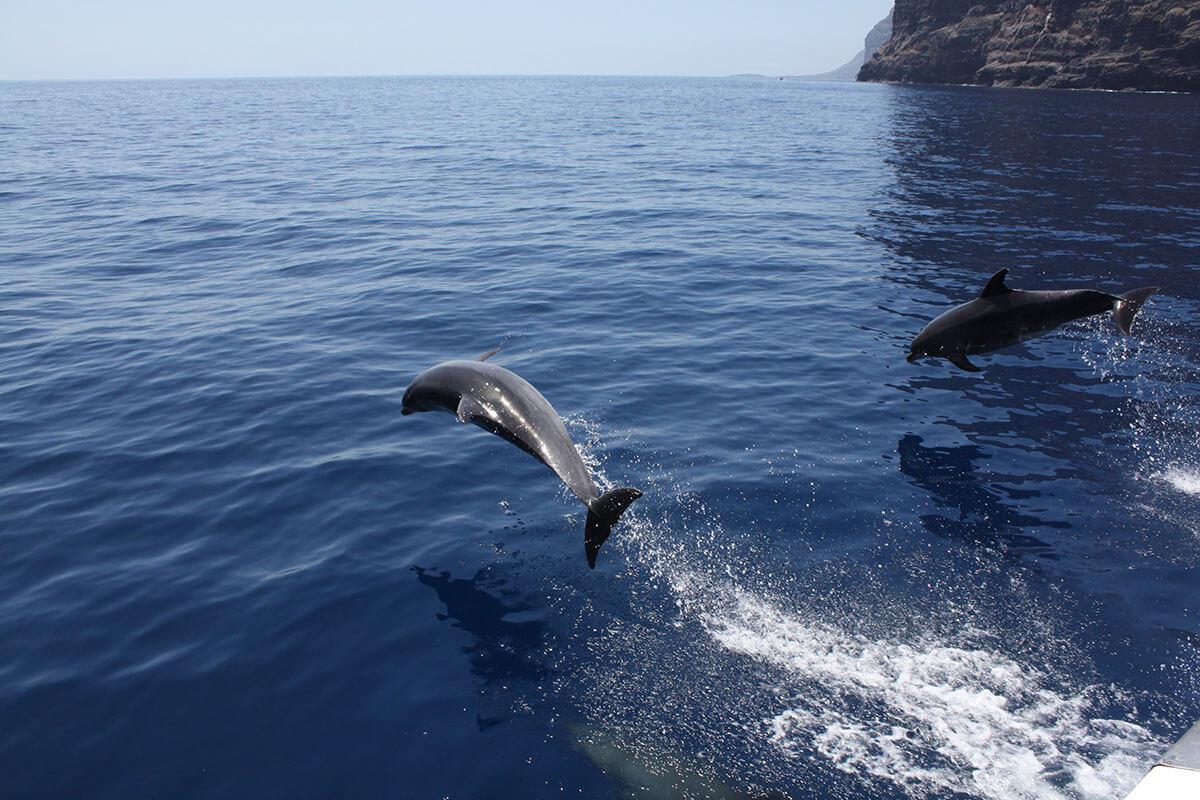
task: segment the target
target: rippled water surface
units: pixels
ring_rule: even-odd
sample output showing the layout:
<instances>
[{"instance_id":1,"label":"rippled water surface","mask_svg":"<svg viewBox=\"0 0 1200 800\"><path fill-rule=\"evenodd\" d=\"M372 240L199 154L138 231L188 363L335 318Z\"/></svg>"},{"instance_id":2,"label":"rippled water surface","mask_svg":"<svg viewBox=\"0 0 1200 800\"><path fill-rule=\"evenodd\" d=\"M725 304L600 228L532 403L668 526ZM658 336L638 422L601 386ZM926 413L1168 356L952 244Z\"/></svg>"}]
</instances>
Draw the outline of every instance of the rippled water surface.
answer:
<instances>
[{"instance_id":1,"label":"rippled water surface","mask_svg":"<svg viewBox=\"0 0 1200 800\"><path fill-rule=\"evenodd\" d=\"M1119 798L1200 712L1200 328L1200 98L715 80L517 78L0 84L0 642L0 774L9 797L508 797ZM583 509L545 468L502 440L439 413L400 417L401 391L421 368L505 345L496 361L528 378L553 402L603 483L645 490L589 572L582 554ZM909 340L931 316L974 295L1000 266L1016 288L1161 286L1127 340L1100 317L978 360L978 376L939 362L904 363Z\"/></svg>"}]
</instances>

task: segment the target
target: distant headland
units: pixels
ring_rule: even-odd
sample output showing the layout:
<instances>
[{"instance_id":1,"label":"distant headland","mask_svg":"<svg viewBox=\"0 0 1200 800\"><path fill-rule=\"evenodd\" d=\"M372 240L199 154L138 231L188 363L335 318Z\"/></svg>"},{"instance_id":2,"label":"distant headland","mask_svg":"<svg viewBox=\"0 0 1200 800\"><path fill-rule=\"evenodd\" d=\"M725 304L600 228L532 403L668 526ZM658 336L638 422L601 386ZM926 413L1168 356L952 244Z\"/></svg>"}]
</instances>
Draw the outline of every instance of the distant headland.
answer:
<instances>
[{"instance_id":1,"label":"distant headland","mask_svg":"<svg viewBox=\"0 0 1200 800\"><path fill-rule=\"evenodd\" d=\"M1200 92L1200 0L1146 0L1134 3L1123 0L1045 0L1036 3L1005 0L896 0L890 38L858 71L857 80L1057 88Z\"/></svg>"},{"instance_id":2,"label":"distant headland","mask_svg":"<svg viewBox=\"0 0 1200 800\"><path fill-rule=\"evenodd\" d=\"M805 79L816 80L838 80L851 81L855 80L862 66L888 41L892 31L892 12L890 12L885 17L875 24L865 37L863 49L856 54L846 63L836 69L829 72L814 75L798 76Z\"/></svg>"}]
</instances>

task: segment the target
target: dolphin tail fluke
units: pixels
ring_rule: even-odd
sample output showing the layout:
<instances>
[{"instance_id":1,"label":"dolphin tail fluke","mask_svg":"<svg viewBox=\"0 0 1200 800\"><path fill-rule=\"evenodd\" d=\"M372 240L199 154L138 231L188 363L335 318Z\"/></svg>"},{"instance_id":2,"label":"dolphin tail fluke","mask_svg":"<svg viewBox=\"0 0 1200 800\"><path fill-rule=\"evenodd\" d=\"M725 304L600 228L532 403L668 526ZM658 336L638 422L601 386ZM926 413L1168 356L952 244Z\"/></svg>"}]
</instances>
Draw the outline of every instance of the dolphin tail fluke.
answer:
<instances>
[{"instance_id":1,"label":"dolphin tail fluke","mask_svg":"<svg viewBox=\"0 0 1200 800\"><path fill-rule=\"evenodd\" d=\"M1147 298L1158 291L1160 287L1155 286L1140 288L1127 292L1120 296L1114 306L1113 312L1114 320L1123 334L1127 335L1131 334L1131 327L1135 316Z\"/></svg>"},{"instance_id":2,"label":"dolphin tail fluke","mask_svg":"<svg viewBox=\"0 0 1200 800\"><path fill-rule=\"evenodd\" d=\"M599 549L609 536L612 528L629 505L644 494L639 489L624 487L607 492L595 500L588 510L585 532L585 550L589 568L594 569Z\"/></svg>"}]
</instances>

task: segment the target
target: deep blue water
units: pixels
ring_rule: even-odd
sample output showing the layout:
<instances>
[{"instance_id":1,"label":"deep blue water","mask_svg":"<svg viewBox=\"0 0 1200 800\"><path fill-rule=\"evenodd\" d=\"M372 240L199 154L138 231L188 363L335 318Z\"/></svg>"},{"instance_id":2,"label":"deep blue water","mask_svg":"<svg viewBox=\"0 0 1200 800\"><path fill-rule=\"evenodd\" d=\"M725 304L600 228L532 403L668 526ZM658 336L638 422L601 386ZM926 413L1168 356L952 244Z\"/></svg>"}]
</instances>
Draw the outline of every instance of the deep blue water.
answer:
<instances>
[{"instance_id":1,"label":"deep blue water","mask_svg":"<svg viewBox=\"0 0 1200 800\"><path fill-rule=\"evenodd\" d=\"M725 80L540 78L0 83L0 772L4 797L105 798L1119 797L1200 713L1200 98ZM524 375L553 402L605 485L632 484L646 491L588 571L582 553L583 509L545 468L503 441L445 415L400 416L401 391L420 369L504 343L497 362ZM974 295L1000 266L1016 288L1161 286L1126 341L1107 318L1078 323L1021 347L978 358L979 376L933 361L905 364L906 345L928 318Z\"/></svg>"}]
</instances>

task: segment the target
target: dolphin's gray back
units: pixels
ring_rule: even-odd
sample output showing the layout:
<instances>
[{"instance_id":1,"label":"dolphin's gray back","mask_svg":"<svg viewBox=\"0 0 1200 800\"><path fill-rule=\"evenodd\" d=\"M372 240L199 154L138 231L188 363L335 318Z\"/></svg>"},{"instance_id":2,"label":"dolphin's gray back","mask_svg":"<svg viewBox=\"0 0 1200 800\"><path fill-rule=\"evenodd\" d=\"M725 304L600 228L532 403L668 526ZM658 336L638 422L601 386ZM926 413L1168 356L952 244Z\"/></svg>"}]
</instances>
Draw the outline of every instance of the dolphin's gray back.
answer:
<instances>
[{"instance_id":1,"label":"dolphin's gray back","mask_svg":"<svg viewBox=\"0 0 1200 800\"><path fill-rule=\"evenodd\" d=\"M964 332L979 331L976 335L967 334L974 344L969 350L975 352L990 350L1014 341L1032 337L1073 320L1110 310L1120 298L1100 292L1088 290L1042 291L1013 290L999 296L976 299L963 304L942 315L927 327L934 334L961 327ZM988 341L992 336L996 337L996 341Z\"/></svg>"},{"instance_id":2,"label":"dolphin's gray back","mask_svg":"<svg viewBox=\"0 0 1200 800\"><path fill-rule=\"evenodd\" d=\"M457 408L444 408L449 412L458 414L460 421L473 423L512 442L550 467L579 499L589 508L599 495L596 486L557 412L538 390L518 375L500 366L480 361L449 361L432 368L422 377L423 385L448 398L456 395L462 398Z\"/></svg>"},{"instance_id":3,"label":"dolphin's gray back","mask_svg":"<svg viewBox=\"0 0 1200 800\"><path fill-rule=\"evenodd\" d=\"M1078 318L1111 310L1113 303L1122 298L1099 291L1083 289L1081 290L1015 290L1010 293L1011 302L1018 308L1035 308L1048 315L1057 314Z\"/></svg>"},{"instance_id":4,"label":"dolphin's gray back","mask_svg":"<svg viewBox=\"0 0 1200 800\"><path fill-rule=\"evenodd\" d=\"M1119 298L1102 292L1091 290L1016 290L998 299L998 303L1010 303L1010 312L1015 320L1015 332L1018 339L1028 339L1072 321L1112 310Z\"/></svg>"}]
</instances>

